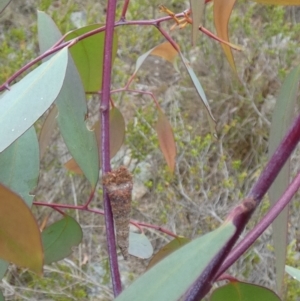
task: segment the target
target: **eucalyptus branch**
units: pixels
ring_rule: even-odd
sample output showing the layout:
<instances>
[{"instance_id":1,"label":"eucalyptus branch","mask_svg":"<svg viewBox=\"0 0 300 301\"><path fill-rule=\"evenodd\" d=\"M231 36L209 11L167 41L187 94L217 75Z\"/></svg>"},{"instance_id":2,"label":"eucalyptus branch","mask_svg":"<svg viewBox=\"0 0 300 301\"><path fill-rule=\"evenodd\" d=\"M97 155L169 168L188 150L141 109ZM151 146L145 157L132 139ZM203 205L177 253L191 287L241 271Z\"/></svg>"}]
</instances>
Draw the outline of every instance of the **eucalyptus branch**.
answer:
<instances>
[{"instance_id":1,"label":"eucalyptus branch","mask_svg":"<svg viewBox=\"0 0 300 301\"><path fill-rule=\"evenodd\" d=\"M29 62L8 78L0 87L0 92L5 90L9 90L10 84L18 77L26 71L32 66L65 47L70 47L74 45L80 41L99 33L104 31L106 27L102 25L102 27L92 30L89 32L81 35L67 42L63 42L63 38L67 35L65 35L47 51L40 55L30 62ZM167 32L163 30L159 25L163 22L168 21L174 19L170 16L166 16L152 20L136 20L128 21L124 19L114 23L114 27L123 26L123 25L132 26L136 25L143 26L154 26L158 28L158 29L172 45L178 52L178 47L174 41ZM228 43L226 42L214 37L214 35L204 28L200 26L199 30L211 37L223 43ZM175 15L176 18L184 17L185 13L186 12L182 12ZM229 45L233 48L235 46Z\"/></svg>"},{"instance_id":2,"label":"eucalyptus branch","mask_svg":"<svg viewBox=\"0 0 300 301\"><path fill-rule=\"evenodd\" d=\"M101 134L101 149L99 149L102 165L102 171L104 175L111 170L110 161L110 147L109 114L110 91L111 81L112 59L113 38L115 23L116 4L117 0L109 0L107 6L106 22L105 31L104 53L103 60L102 92L100 96L100 108ZM106 231L106 236L110 268L114 294L115 297L121 293L122 287L118 263L116 243L112 210L108 194L106 189L104 186L103 193L104 211Z\"/></svg>"},{"instance_id":3,"label":"eucalyptus branch","mask_svg":"<svg viewBox=\"0 0 300 301\"><path fill-rule=\"evenodd\" d=\"M276 178L280 171L300 140L300 114L292 125L290 129L281 142L271 158L262 172L259 178L250 191L248 195L239 205L234 208L228 216L225 222L232 222L236 227L236 232L232 237L214 258L195 282L186 295L186 301L195 301L200 300L207 294L210 289L212 284L220 273L218 272L219 268L227 258L228 254L236 243L254 211L260 203L263 197L267 192L273 182ZM296 188L298 183L293 182L295 186L291 186ZM275 207L275 214L279 207Z\"/></svg>"},{"instance_id":4,"label":"eucalyptus branch","mask_svg":"<svg viewBox=\"0 0 300 301\"><path fill-rule=\"evenodd\" d=\"M271 209L267 213L262 219L243 239L230 253L223 263L216 276L217 279L222 274L243 254L272 223L274 221L284 208L284 207L288 205L299 188L300 186L300 171L281 197Z\"/></svg>"}]
</instances>

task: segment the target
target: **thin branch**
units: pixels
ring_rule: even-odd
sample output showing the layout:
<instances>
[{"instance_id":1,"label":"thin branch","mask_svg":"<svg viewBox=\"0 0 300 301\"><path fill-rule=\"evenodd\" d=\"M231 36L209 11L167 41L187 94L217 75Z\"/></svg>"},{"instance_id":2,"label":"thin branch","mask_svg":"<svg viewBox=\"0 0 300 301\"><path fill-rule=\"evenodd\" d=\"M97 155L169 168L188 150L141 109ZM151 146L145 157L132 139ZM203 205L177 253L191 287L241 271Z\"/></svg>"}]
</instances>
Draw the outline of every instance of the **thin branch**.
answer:
<instances>
[{"instance_id":1,"label":"thin branch","mask_svg":"<svg viewBox=\"0 0 300 301\"><path fill-rule=\"evenodd\" d=\"M157 108L160 108L160 106L157 99L153 93L149 91L145 91L139 90L129 89L127 87L126 89L127 85L123 88L122 88L114 90L111 91L111 94L116 93L124 92L140 94L149 95L153 100Z\"/></svg>"},{"instance_id":2,"label":"thin branch","mask_svg":"<svg viewBox=\"0 0 300 301\"><path fill-rule=\"evenodd\" d=\"M120 21L125 21L126 19L126 15L128 8L128 7L130 0L125 0L123 6L121 16Z\"/></svg>"},{"instance_id":3,"label":"thin branch","mask_svg":"<svg viewBox=\"0 0 300 301\"><path fill-rule=\"evenodd\" d=\"M33 205L38 206L40 206L49 207L56 210L58 209L56 208L66 209L77 210L89 212L96 214L103 215L104 217L104 211L99 209L93 209L86 206L86 204L82 205L74 205L55 203L49 203L37 201L33 202ZM151 224L138 221L134 220L130 220L130 223L140 229L141 232L143 232L141 227L154 229L172 237L178 237L178 235L177 235L171 231L158 225Z\"/></svg>"}]
</instances>

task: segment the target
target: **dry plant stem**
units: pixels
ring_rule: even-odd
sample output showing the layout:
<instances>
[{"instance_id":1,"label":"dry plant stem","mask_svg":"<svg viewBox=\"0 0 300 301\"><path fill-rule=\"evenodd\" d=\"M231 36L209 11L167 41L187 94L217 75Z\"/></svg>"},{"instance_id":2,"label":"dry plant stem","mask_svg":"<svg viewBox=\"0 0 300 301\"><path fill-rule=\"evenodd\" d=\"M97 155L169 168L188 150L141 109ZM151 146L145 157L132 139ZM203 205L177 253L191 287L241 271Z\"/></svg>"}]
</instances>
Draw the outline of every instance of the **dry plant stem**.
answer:
<instances>
[{"instance_id":1,"label":"dry plant stem","mask_svg":"<svg viewBox=\"0 0 300 301\"><path fill-rule=\"evenodd\" d=\"M220 274L218 270L239 238L241 233L245 227L256 207L259 205L262 198L266 193L277 176L283 166L297 145L300 139L300 114L292 125L262 172L259 178L250 191L247 197L239 205L234 208L228 216L225 222L232 222L236 227L236 231L233 236L226 244L209 264L192 286L185 296L185 301L194 301L201 300L209 291L213 283ZM236 261L241 254L235 253L235 259ZM269 219L267 224L271 225L271 220ZM277 206L274 210L278 210ZM234 261L232 257L232 262Z\"/></svg>"},{"instance_id":2,"label":"dry plant stem","mask_svg":"<svg viewBox=\"0 0 300 301\"><path fill-rule=\"evenodd\" d=\"M100 108L101 132L101 140L102 146L100 150L100 156L102 159L102 171L104 175L111 170L110 161L110 152L109 129L109 110L110 92L111 80L112 58L112 53L113 39L115 20L116 4L117 0L108 0L106 17L105 36L104 48L103 65L102 94L101 95ZM119 270L115 237L113 216L110 201L106 189L103 189L103 197L105 218L106 236L112 283L114 295L115 297L121 293L122 287Z\"/></svg>"},{"instance_id":3,"label":"dry plant stem","mask_svg":"<svg viewBox=\"0 0 300 301\"><path fill-rule=\"evenodd\" d=\"M276 218L284 208L290 202L300 186L300 172L297 175L284 193L281 197L276 203L268 212L263 218L244 238L230 253L223 263L216 276L219 280L220 276L252 245L256 240L270 225Z\"/></svg>"}]
</instances>

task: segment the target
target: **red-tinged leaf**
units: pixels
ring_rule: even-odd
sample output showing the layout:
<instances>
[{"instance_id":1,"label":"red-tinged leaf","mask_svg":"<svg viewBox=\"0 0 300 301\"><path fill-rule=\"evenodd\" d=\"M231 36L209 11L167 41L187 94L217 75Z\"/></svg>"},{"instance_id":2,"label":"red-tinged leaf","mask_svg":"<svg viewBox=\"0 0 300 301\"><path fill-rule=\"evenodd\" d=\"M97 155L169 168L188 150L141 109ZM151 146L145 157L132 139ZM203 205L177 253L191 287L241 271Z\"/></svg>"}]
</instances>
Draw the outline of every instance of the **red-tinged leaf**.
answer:
<instances>
[{"instance_id":1,"label":"red-tinged leaf","mask_svg":"<svg viewBox=\"0 0 300 301\"><path fill-rule=\"evenodd\" d=\"M270 129L269 148L269 156L270 158L273 154L289 128L294 116L295 108L300 77L300 65L291 71L286 78L280 90L274 110ZM287 206L280 214L272 224L273 234L272 232L275 257L277 291L281 294L284 277L284 273L286 257L286 247L288 239L288 231L289 211ZM268 192L271 206L273 206L284 192L287 188L290 182L290 160L289 158L270 188Z\"/></svg>"},{"instance_id":2,"label":"red-tinged leaf","mask_svg":"<svg viewBox=\"0 0 300 301\"><path fill-rule=\"evenodd\" d=\"M178 54L178 51L167 41L157 46L151 50L150 55L153 55L158 56L168 61L173 64L175 63L176 58ZM178 48L180 47L178 46L177 46Z\"/></svg>"},{"instance_id":3,"label":"red-tinged leaf","mask_svg":"<svg viewBox=\"0 0 300 301\"><path fill-rule=\"evenodd\" d=\"M121 148L123 144L125 136L125 121L123 116L121 112L114 106L110 111L110 158L113 158ZM80 168L73 158L68 161L68 162L64 164L65 168L77 174L83 174ZM98 120L93 127L95 133L98 146L99 150L101 148L100 133L100 124Z\"/></svg>"},{"instance_id":4,"label":"red-tinged leaf","mask_svg":"<svg viewBox=\"0 0 300 301\"><path fill-rule=\"evenodd\" d=\"M220 0L215 0L213 1L214 5L213 4L214 12L214 22L218 37L219 37L227 42L229 42L228 31L228 24L231 13L236 0L226 0L228 1ZM222 43L223 44L221 44L226 56L229 63L234 72L237 73L233 56L231 48L227 45Z\"/></svg>"},{"instance_id":5,"label":"red-tinged leaf","mask_svg":"<svg viewBox=\"0 0 300 301\"><path fill-rule=\"evenodd\" d=\"M173 131L171 126L167 118L160 109L159 111L158 109L158 120L155 128L158 135L159 144L168 166L171 172L173 173L175 168L176 148L176 146Z\"/></svg>"},{"instance_id":6,"label":"red-tinged leaf","mask_svg":"<svg viewBox=\"0 0 300 301\"><path fill-rule=\"evenodd\" d=\"M128 253L133 256L144 259L150 258L153 254L153 248L151 243L147 237L142 233L139 233L129 232L129 248Z\"/></svg>"},{"instance_id":7,"label":"red-tinged leaf","mask_svg":"<svg viewBox=\"0 0 300 301\"><path fill-rule=\"evenodd\" d=\"M30 208L34 197L31 193L36 186L38 181L39 171L39 153L37 137L34 126L27 130L27 131L0 154L0 183L17 193L26 203ZM0 259L0 279L2 279L8 267L8 262Z\"/></svg>"},{"instance_id":8,"label":"red-tinged leaf","mask_svg":"<svg viewBox=\"0 0 300 301\"><path fill-rule=\"evenodd\" d=\"M300 5L300 0L253 0L256 2L264 4L279 5Z\"/></svg>"},{"instance_id":9,"label":"red-tinged leaf","mask_svg":"<svg viewBox=\"0 0 300 301\"><path fill-rule=\"evenodd\" d=\"M82 171L76 162L72 157L71 159L67 161L64 165L65 168L70 171L75 173L76 174L83 175L83 172Z\"/></svg>"},{"instance_id":10,"label":"red-tinged leaf","mask_svg":"<svg viewBox=\"0 0 300 301\"><path fill-rule=\"evenodd\" d=\"M197 35L199 35L199 27L202 26L203 21L202 23L204 13L205 5L205 0L190 0L190 5L192 20L193 20L192 27L192 45L194 46L196 43Z\"/></svg>"},{"instance_id":11,"label":"red-tinged leaf","mask_svg":"<svg viewBox=\"0 0 300 301\"><path fill-rule=\"evenodd\" d=\"M269 289L264 287L252 284L241 282L235 281L237 282L232 282L215 290L211 296L210 301L256 301L260 300L269 301L279 301L281 300L276 293Z\"/></svg>"},{"instance_id":12,"label":"red-tinged leaf","mask_svg":"<svg viewBox=\"0 0 300 301\"><path fill-rule=\"evenodd\" d=\"M40 274L42 272L43 260L43 251L39 228L33 215L30 209L22 199L16 194L1 184L0 185L0 258L13 263L21 267L28 268L33 271Z\"/></svg>"},{"instance_id":13,"label":"red-tinged leaf","mask_svg":"<svg viewBox=\"0 0 300 301\"><path fill-rule=\"evenodd\" d=\"M46 150L49 145L51 136L52 136L53 131L57 123L56 120L58 113L57 107L54 105L50 110L44 122L41 130L39 136L39 138L40 160L43 156Z\"/></svg>"},{"instance_id":14,"label":"red-tinged leaf","mask_svg":"<svg viewBox=\"0 0 300 301\"><path fill-rule=\"evenodd\" d=\"M153 48L139 57L136 62L136 67L133 75L135 75L143 63L149 55L154 55L159 56L165 59L173 64L175 69L177 70L176 64L175 63L175 59L178 52L169 42L165 42ZM180 48L176 45L178 49Z\"/></svg>"},{"instance_id":15,"label":"red-tinged leaf","mask_svg":"<svg viewBox=\"0 0 300 301\"><path fill-rule=\"evenodd\" d=\"M154 266L156 264L164 258L183 246L184 245L191 241L190 240L184 237L180 237L178 236L171 241L158 251L150 261L147 267L147 270Z\"/></svg>"},{"instance_id":16,"label":"red-tinged leaf","mask_svg":"<svg viewBox=\"0 0 300 301\"><path fill-rule=\"evenodd\" d=\"M45 229L42 233L42 240L44 248L45 256L44 262L47 264L63 259L71 254L73 247L79 245L82 239L82 230L79 224L73 218L69 216L65 216L61 221L56 222Z\"/></svg>"}]
</instances>

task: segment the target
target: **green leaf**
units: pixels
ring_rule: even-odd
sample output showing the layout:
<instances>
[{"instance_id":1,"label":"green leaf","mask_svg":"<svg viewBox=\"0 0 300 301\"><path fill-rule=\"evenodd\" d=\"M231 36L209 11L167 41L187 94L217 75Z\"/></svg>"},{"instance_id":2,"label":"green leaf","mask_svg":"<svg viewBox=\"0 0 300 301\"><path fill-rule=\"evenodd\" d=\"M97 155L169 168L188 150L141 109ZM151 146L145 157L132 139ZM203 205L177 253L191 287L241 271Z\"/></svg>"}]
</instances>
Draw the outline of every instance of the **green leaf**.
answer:
<instances>
[{"instance_id":1,"label":"green leaf","mask_svg":"<svg viewBox=\"0 0 300 301\"><path fill-rule=\"evenodd\" d=\"M112 159L117 153L120 149L123 144L125 136L125 121L123 116L121 112L114 106L110 111L110 127L109 125L110 131L110 158ZM82 174L82 170L79 167L75 160L72 158L64 165L67 169L73 172L78 174ZM95 133L98 146L98 149L101 149L101 141L100 136L101 128L98 120L93 127ZM100 166L99 168L101 168L101 164Z\"/></svg>"},{"instance_id":2,"label":"green leaf","mask_svg":"<svg viewBox=\"0 0 300 301\"><path fill-rule=\"evenodd\" d=\"M213 4L214 14L214 19L215 27L217 32L217 36L223 40L227 42L229 42L228 31L228 25L231 13L236 0L226 0L228 1L220 0L214 0L214 6ZM221 43L224 52L231 67L235 73L237 73L234 60L232 53L231 47L223 43Z\"/></svg>"},{"instance_id":3,"label":"green leaf","mask_svg":"<svg viewBox=\"0 0 300 301\"><path fill-rule=\"evenodd\" d=\"M171 254L161 261L140 277L117 297L115 301L151 301L155 300L174 301L185 293L207 266L214 257L222 248L235 232L235 226L231 223L226 223L214 231L192 241Z\"/></svg>"},{"instance_id":4,"label":"green leaf","mask_svg":"<svg viewBox=\"0 0 300 301\"><path fill-rule=\"evenodd\" d=\"M300 270L290 266L286 265L285 267L285 271L292 277L296 280L300 282Z\"/></svg>"},{"instance_id":5,"label":"green leaf","mask_svg":"<svg viewBox=\"0 0 300 301\"><path fill-rule=\"evenodd\" d=\"M0 290L0 301L5 301L5 299L2 292Z\"/></svg>"},{"instance_id":6,"label":"green leaf","mask_svg":"<svg viewBox=\"0 0 300 301\"><path fill-rule=\"evenodd\" d=\"M69 56L65 79L61 90L55 102L59 112L57 120L60 130L68 149L82 171L94 188L98 180L99 167L98 149L94 133L86 128L85 117L87 113L87 108L85 94L78 71L72 58ZM38 23L40 36L47 36L47 39L39 39L40 45L40 49L44 50L48 47L56 42L59 36L59 32L56 26L49 16L39 12L39 20L42 24Z\"/></svg>"},{"instance_id":7,"label":"green leaf","mask_svg":"<svg viewBox=\"0 0 300 301\"><path fill-rule=\"evenodd\" d=\"M45 229L42 233L42 241L44 249L44 263L47 264L61 260L68 256L72 253L72 247L79 245L82 239L82 230L79 224L73 218L69 216L65 216L61 221L56 222Z\"/></svg>"},{"instance_id":8,"label":"green leaf","mask_svg":"<svg viewBox=\"0 0 300 301\"><path fill-rule=\"evenodd\" d=\"M9 264L9 263L1 259L0 260L0 280L3 278L8 268Z\"/></svg>"},{"instance_id":9,"label":"green leaf","mask_svg":"<svg viewBox=\"0 0 300 301\"><path fill-rule=\"evenodd\" d=\"M1 95L0 108L0 126L1 130L0 151L1 152L33 125L36 120L50 107L60 92L65 76L68 60L68 50L64 48L56 54L49 60L45 62L31 72L16 84L12 86L10 91L6 91Z\"/></svg>"},{"instance_id":10,"label":"green leaf","mask_svg":"<svg viewBox=\"0 0 300 301\"><path fill-rule=\"evenodd\" d=\"M147 267L147 270L154 266L156 264L164 258L180 248L189 242L190 242L190 240L184 237L180 237L178 236L171 241L158 251L150 261Z\"/></svg>"},{"instance_id":11,"label":"green leaf","mask_svg":"<svg viewBox=\"0 0 300 301\"><path fill-rule=\"evenodd\" d=\"M39 173L39 154L38 143L34 126L27 130L27 131L0 154L0 183L1 183L15 192L23 198L28 206L31 207L34 196L29 194L37 185Z\"/></svg>"},{"instance_id":12,"label":"green leaf","mask_svg":"<svg viewBox=\"0 0 300 301\"><path fill-rule=\"evenodd\" d=\"M87 108L84 91L80 79L79 75L74 64L71 59L67 69L65 81L62 89L56 101L56 103L59 113L57 120L60 130L68 149L84 174L91 184L93 188L96 186L99 174L99 161L97 144L94 132L87 129L85 121L85 116L87 112Z\"/></svg>"},{"instance_id":13,"label":"green leaf","mask_svg":"<svg viewBox=\"0 0 300 301\"><path fill-rule=\"evenodd\" d=\"M98 91L102 89L102 74L103 66L104 44L105 32L103 31L80 41L71 47L70 51L80 75L84 88L85 92L94 92ZM68 41L72 39L76 38L81 35L104 26L103 24L92 24L72 31L65 36L65 41ZM118 38L115 30L114 34L112 54L113 61L116 55L118 44Z\"/></svg>"},{"instance_id":14,"label":"green leaf","mask_svg":"<svg viewBox=\"0 0 300 301\"><path fill-rule=\"evenodd\" d=\"M176 158L176 146L173 131L171 126L167 118L161 110L159 108L158 113L158 120L156 125L155 128L158 135L159 144L168 166L171 172L173 173L175 168Z\"/></svg>"},{"instance_id":15,"label":"green leaf","mask_svg":"<svg viewBox=\"0 0 300 301\"><path fill-rule=\"evenodd\" d=\"M184 64L193 83L195 88L206 111L205 111L208 118L210 129L213 135L216 136L216 123L215 119L212 114L209 104L204 91L197 77L189 63L185 58L181 52L179 53L183 63Z\"/></svg>"},{"instance_id":16,"label":"green leaf","mask_svg":"<svg viewBox=\"0 0 300 301\"><path fill-rule=\"evenodd\" d=\"M43 250L41 241L39 228L33 215L30 209L24 201L16 194L1 184L0 185L0 258L13 263L21 267L28 268L33 271L40 274L42 272L43 260Z\"/></svg>"},{"instance_id":17,"label":"green leaf","mask_svg":"<svg viewBox=\"0 0 300 301\"><path fill-rule=\"evenodd\" d=\"M53 46L62 36L60 32L52 18L45 13L41 11L37 12L38 20L37 18L38 33L38 37L40 52L41 54L45 52ZM45 60L49 60L48 56Z\"/></svg>"},{"instance_id":18,"label":"green leaf","mask_svg":"<svg viewBox=\"0 0 300 301\"><path fill-rule=\"evenodd\" d=\"M273 154L286 133L293 119L297 97L297 94L300 77L300 66L299 66L291 71L285 80L280 91L273 113L270 132L269 145L269 159ZM286 247L288 236L288 217L289 219L288 207L286 207L280 214L272 224L273 230L273 240L275 255L276 279L278 292L280 293L282 289L286 257ZM290 158L281 170L268 192L271 205L273 206L285 191L290 182Z\"/></svg>"},{"instance_id":19,"label":"green leaf","mask_svg":"<svg viewBox=\"0 0 300 301\"><path fill-rule=\"evenodd\" d=\"M39 143L40 155L40 159L42 159L49 145L52 134L55 127L57 125L56 118L58 114L57 106L53 106L50 110L44 122L39 135Z\"/></svg>"},{"instance_id":20,"label":"green leaf","mask_svg":"<svg viewBox=\"0 0 300 301\"><path fill-rule=\"evenodd\" d=\"M260 300L269 301L278 301L282 300L276 295L276 293L269 289L264 287L252 284L241 282L232 282L215 290L214 291L211 296L210 301L256 301Z\"/></svg>"},{"instance_id":21,"label":"green leaf","mask_svg":"<svg viewBox=\"0 0 300 301\"><path fill-rule=\"evenodd\" d=\"M129 248L128 252L129 254L139 258L146 259L151 257L153 253L153 248L150 242L146 236L142 233L138 233L130 232L129 235Z\"/></svg>"},{"instance_id":22,"label":"green leaf","mask_svg":"<svg viewBox=\"0 0 300 301\"><path fill-rule=\"evenodd\" d=\"M192 26L192 44L193 46L196 45L196 41L197 37L199 34L199 28L202 24L203 17L205 8L205 0L190 0L190 2L191 16L193 21Z\"/></svg>"}]
</instances>

